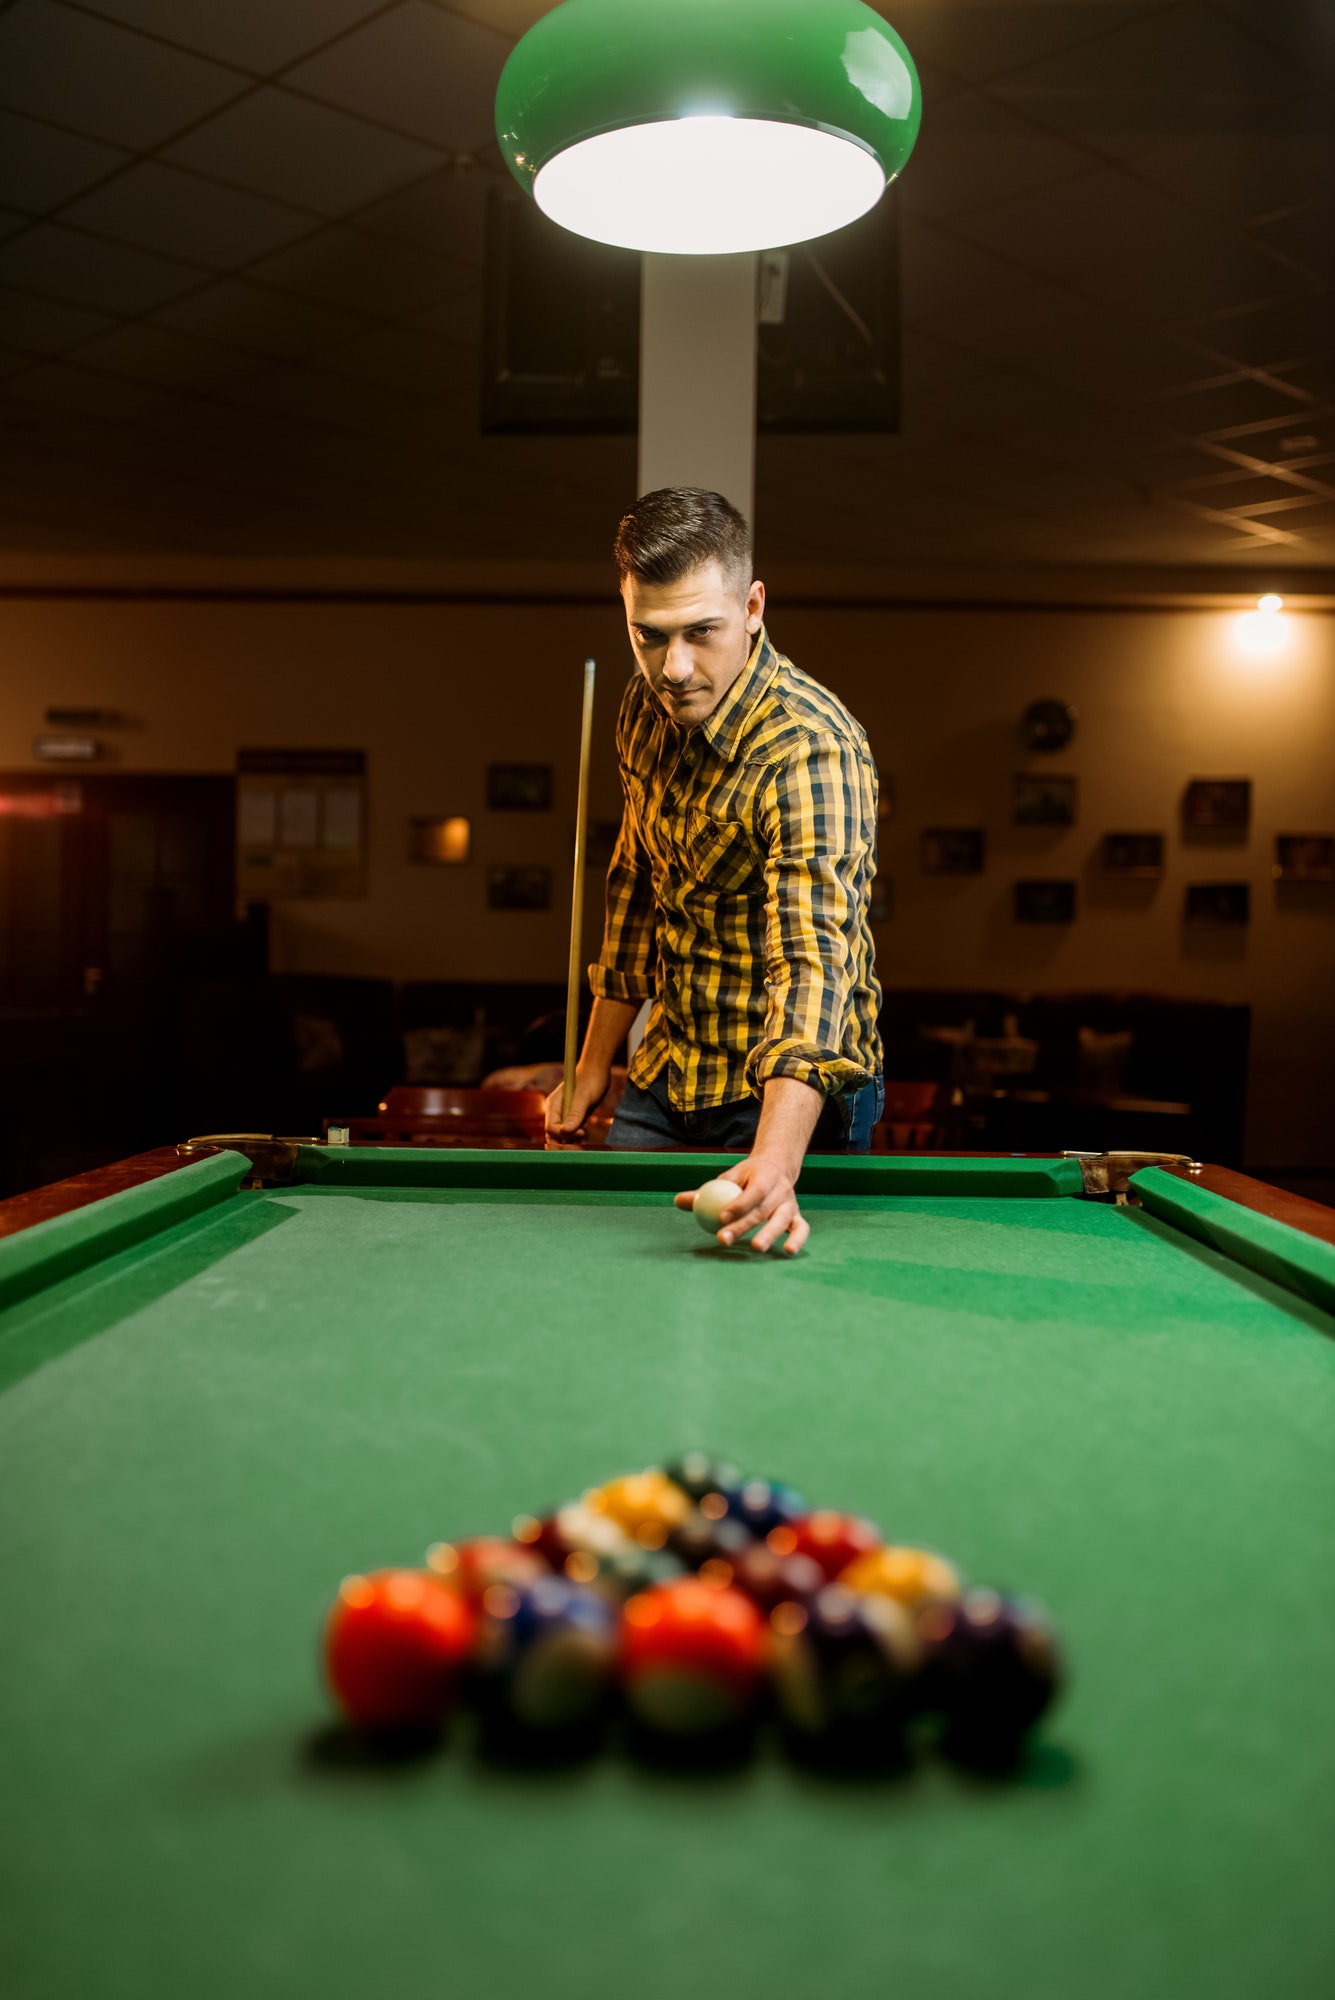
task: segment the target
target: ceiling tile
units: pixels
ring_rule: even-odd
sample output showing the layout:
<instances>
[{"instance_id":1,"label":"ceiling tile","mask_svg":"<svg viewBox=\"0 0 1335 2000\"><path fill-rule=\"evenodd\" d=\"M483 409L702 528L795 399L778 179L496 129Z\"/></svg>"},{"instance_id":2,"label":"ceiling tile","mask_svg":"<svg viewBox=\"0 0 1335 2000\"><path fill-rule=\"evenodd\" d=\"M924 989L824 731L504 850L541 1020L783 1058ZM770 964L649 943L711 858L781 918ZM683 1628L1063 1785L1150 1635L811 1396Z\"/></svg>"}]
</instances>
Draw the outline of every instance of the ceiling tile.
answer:
<instances>
[{"instance_id":1,"label":"ceiling tile","mask_svg":"<svg viewBox=\"0 0 1335 2000\"><path fill-rule=\"evenodd\" d=\"M1080 284L1090 295L1107 299L1127 311L1144 315L1152 322L1194 325L1214 313L1267 302L1302 290L1304 285L1237 234L1205 223L1179 240L1171 256L1117 263L1082 275Z\"/></svg>"},{"instance_id":2,"label":"ceiling tile","mask_svg":"<svg viewBox=\"0 0 1335 2000\"><path fill-rule=\"evenodd\" d=\"M0 105L75 129L84 135L137 149L150 149L236 95L246 84L235 72L167 47L89 15L43 0L18 0L0 15Z\"/></svg>"},{"instance_id":3,"label":"ceiling tile","mask_svg":"<svg viewBox=\"0 0 1335 2000\"><path fill-rule=\"evenodd\" d=\"M1016 198L1089 170L1089 156L1063 139L1041 131L1003 105L976 91L966 91L947 101L932 118L925 117L919 142L899 186L899 200L905 209L929 219L945 219L995 202Z\"/></svg>"},{"instance_id":4,"label":"ceiling tile","mask_svg":"<svg viewBox=\"0 0 1335 2000\"><path fill-rule=\"evenodd\" d=\"M181 262L165 259L65 228L58 224L42 222L0 247L0 282L61 300L126 315L145 311L199 284L201 272Z\"/></svg>"},{"instance_id":5,"label":"ceiling tile","mask_svg":"<svg viewBox=\"0 0 1335 2000\"><path fill-rule=\"evenodd\" d=\"M877 8L901 35L916 61L920 54L945 71L973 81L989 81L1071 47L1093 42L1144 16L1147 0L1063 0L1060 4L996 5L984 0L945 6L934 0L895 0Z\"/></svg>"},{"instance_id":6,"label":"ceiling tile","mask_svg":"<svg viewBox=\"0 0 1335 2000\"><path fill-rule=\"evenodd\" d=\"M463 291L447 303L413 316L412 325L419 330L456 345L476 348L480 339L482 308L482 294L478 286Z\"/></svg>"},{"instance_id":7,"label":"ceiling tile","mask_svg":"<svg viewBox=\"0 0 1335 2000\"><path fill-rule=\"evenodd\" d=\"M11 112L0 112L0 185L8 201L27 212L40 213L63 202L122 166L129 156L123 151Z\"/></svg>"},{"instance_id":8,"label":"ceiling tile","mask_svg":"<svg viewBox=\"0 0 1335 2000\"><path fill-rule=\"evenodd\" d=\"M1207 5L1188 3L1164 6L1084 46L1068 50L1014 72L992 86L1002 99L1050 128L1073 134L1089 145L1121 151L1145 137L1165 132L1197 131L1236 134L1250 130L1321 129L1321 109L1311 99L1304 71L1240 32Z\"/></svg>"},{"instance_id":9,"label":"ceiling tile","mask_svg":"<svg viewBox=\"0 0 1335 2000\"><path fill-rule=\"evenodd\" d=\"M405 0L315 57L289 71L285 80L291 87L451 150L473 151L494 139L493 103L496 85L511 45L500 35L418 0Z\"/></svg>"},{"instance_id":10,"label":"ceiling tile","mask_svg":"<svg viewBox=\"0 0 1335 2000\"><path fill-rule=\"evenodd\" d=\"M1300 358L1308 361L1335 353L1331 295L1325 291L1319 295L1264 302L1191 327L1183 337L1189 348L1219 356L1221 364L1233 363L1257 367Z\"/></svg>"},{"instance_id":11,"label":"ceiling tile","mask_svg":"<svg viewBox=\"0 0 1335 2000\"><path fill-rule=\"evenodd\" d=\"M301 356L365 332L365 320L314 302L284 296L236 279L224 278L154 314L155 322L193 335L277 357Z\"/></svg>"},{"instance_id":12,"label":"ceiling tile","mask_svg":"<svg viewBox=\"0 0 1335 2000\"><path fill-rule=\"evenodd\" d=\"M442 11L473 20L516 39L526 32L536 21L559 4L559 0L436 0Z\"/></svg>"},{"instance_id":13,"label":"ceiling tile","mask_svg":"<svg viewBox=\"0 0 1335 2000\"><path fill-rule=\"evenodd\" d=\"M475 171L462 177L452 165L415 186L358 212L357 227L377 232L427 252L481 268L484 255L487 187L495 184L490 176Z\"/></svg>"},{"instance_id":14,"label":"ceiling tile","mask_svg":"<svg viewBox=\"0 0 1335 2000\"><path fill-rule=\"evenodd\" d=\"M65 210L61 219L99 234L218 269L229 268L271 251L316 227L316 219L305 213L152 160L132 168Z\"/></svg>"},{"instance_id":15,"label":"ceiling tile","mask_svg":"<svg viewBox=\"0 0 1335 2000\"><path fill-rule=\"evenodd\" d=\"M1298 4L1276 6L1273 0L1211 0L1214 8L1251 36L1279 50L1328 82L1335 81L1335 15L1325 0L1298 0Z\"/></svg>"},{"instance_id":16,"label":"ceiling tile","mask_svg":"<svg viewBox=\"0 0 1335 2000\"><path fill-rule=\"evenodd\" d=\"M368 381L431 401L443 397L447 375L458 365L457 357L441 340L401 328L385 327L324 351L320 363L327 372Z\"/></svg>"},{"instance_id":17,"label":"ceiling tile","mask_svg":"<svg viewBox=\"0 0 1335 2000\"><path fill-rule=\"evenodd\" d=\"M91 10L175 44L255 73L267 74L311 52L351 26L378 11L378 0L251 0L174 0L92 0Z\"/></svg>"},{"instance_id":18,"label":"ceiling tile","mask_svg":"<svg viewBox=\"0 0 1335 2000\"><path fill-rule=\"evenodd\" d=\"M447 300L469 284L470 274L462 267L357 229L332 225L296 245L257 262L247 274L255 282L384 319L403 317Z\"/></svg>"},{"instance_id":19,"label":"ceiling tile","mask_svg":"<svg viewBox=\"0 0 1335 2000\"><path fill-rule=\"evenodd\" d=\"M927 321L934 313L968 305L978 305L1031 285L1031 274L970 244L963 243L934 226L906 217L901 237L903 308L906 321Z\"/></svg>"},{"instance_id":20,"label":"ceiling tile","mask_svg":"<svg viewBox=\"0 0 1335 2000\"><path fill-rule=\"evenodd\" d=\"M400 137L280 90L266 86L165 151L168 160L329 217L384 196L440 166L440 156L411 139Z\"/></svg>"},{"instance_id":21,"label":"ceiling tile","mask_svg":"<svg viewBox=\"0 0 1335 2000\"><path fill-rule=\"evenodd\" d=\"M114 323L108 315L0 287L0 339L7 345L29 353L48 353L57 352Z\"/></svg>"},{"instance_id":22,"label":"ceiling tile","mask_svg":"<svg viewBox=\"0 0 1335 2000\"><path fill-rule=\"evenodd\" d=\"M1140 184L1111 165L1051 187L1031 191L1025 197L984 207L954 221L955 233L1029 269L1053 276L1077 275L1134 258L1139 261L1171 257L1182 238L1200 227L1198 221L1164 194Z\"/></svg>"},{"instance_id":23,"label":"ceiling tile","mask_svg":"<svg viewBox=\"0 0 1335 2000\"><path fill-rule=\"evenodd\" d=\"M1283 208L1323 190L1335 189L1335 133L1333 129L1326 137L1243 133L1175 134L1156 135L1137 144L1128 154L1127 165L1140 177L1205 211L1239 222Z\"/></svg>"},{"instance_id":24,"label":"ceiling tile","mask_svg":"<svg viewBox=\"0 0 1335 2000\"><path fill-rule=\"evenodd\" d=\"M118 327L79 346L79 364L150 384L160 384L188 394L209 394L238 381L267 364L266 358L242 350L177 334L149 323L139 322Z\"/></svg>"}]
</instances>

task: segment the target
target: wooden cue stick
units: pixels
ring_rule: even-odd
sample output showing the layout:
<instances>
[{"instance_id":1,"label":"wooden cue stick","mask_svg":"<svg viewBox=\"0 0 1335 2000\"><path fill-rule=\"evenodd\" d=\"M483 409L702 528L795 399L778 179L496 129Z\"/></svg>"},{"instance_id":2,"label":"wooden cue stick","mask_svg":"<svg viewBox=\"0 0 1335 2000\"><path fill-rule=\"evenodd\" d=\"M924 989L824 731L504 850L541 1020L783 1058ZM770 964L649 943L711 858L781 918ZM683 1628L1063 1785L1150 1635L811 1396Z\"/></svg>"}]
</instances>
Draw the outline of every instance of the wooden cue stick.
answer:
<instances>
[{"instance_id":1,"label":"wooden cue stick","mask_svg":"<svg viewBox=\"0 0 1335 2000\"><path fill-rule=\"evenodd\" d=\"M569 1116L575 1089L575 1070L578 1057L579 1004L582 970L582 935L590 753L596 664L592 658L585 660L584 671L580 758L577 800L571 930L568 968L567 1003L562 1100L562 1123Z\"/></svg>"}]
</instances>

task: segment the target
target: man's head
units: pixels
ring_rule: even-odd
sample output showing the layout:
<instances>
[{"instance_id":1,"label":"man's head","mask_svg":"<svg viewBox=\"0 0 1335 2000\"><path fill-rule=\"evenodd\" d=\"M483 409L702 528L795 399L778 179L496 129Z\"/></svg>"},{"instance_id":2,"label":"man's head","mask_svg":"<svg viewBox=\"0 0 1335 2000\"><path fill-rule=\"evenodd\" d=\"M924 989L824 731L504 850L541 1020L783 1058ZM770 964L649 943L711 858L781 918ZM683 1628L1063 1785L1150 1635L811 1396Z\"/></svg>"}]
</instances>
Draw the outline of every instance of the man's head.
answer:
<instances>
[{"instance_id":1,"label":"man's head","mask_svg":"<svg viewBox=\"0 0 1335 2000\"><path fill-rule=\"evenodd\" d=\"M701 723L713 712L744 668L764 616L765 586L753 578L750 531L743 516L720 494L696 488L666 488L644 495L621 521L614 548L631 641L641 672L671 718L683 728Z\"/></svg>"}]
</instances>

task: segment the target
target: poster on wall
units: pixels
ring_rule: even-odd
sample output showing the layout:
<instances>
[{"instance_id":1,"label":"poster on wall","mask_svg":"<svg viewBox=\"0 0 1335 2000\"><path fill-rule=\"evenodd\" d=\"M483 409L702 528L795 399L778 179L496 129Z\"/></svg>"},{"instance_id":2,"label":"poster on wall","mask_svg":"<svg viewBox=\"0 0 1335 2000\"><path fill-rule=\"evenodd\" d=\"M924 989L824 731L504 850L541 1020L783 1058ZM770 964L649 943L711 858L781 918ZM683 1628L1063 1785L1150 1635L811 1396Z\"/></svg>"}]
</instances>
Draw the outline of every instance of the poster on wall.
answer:
<instances>
[{"instance_id":1,"label":"poster on wall","mask_svg":"<svg viewBox=\"0 0 1335 2000\"><path fill-rule=\"evenodd\" d=\"M358 898L367 894L366 807L366 754L359 750L252 748L237 753L237 890L241 906L287 898Z\"/></svg>"}]
</instances>

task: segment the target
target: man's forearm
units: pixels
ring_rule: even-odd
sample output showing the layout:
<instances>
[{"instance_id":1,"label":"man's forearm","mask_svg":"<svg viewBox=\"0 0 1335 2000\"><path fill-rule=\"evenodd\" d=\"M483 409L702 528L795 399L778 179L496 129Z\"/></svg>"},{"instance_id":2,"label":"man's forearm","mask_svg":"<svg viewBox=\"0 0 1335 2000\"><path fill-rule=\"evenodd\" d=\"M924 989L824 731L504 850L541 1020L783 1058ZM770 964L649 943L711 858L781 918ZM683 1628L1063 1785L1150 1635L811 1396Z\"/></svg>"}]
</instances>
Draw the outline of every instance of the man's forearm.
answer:
<instances>
[{"instance_id":1,"label":"man's forearm","mask_svg":"<svg viewBox=\"0 0 1335 2000\"><path fill-rule=\"evenodd\" d=\"M589 1022L579 1063L581 1071L604 1076L610 1069L639 1011L639 1004L599 996L594 998Z\"/></svg>"},{"instance_id":2,"label":"man's forearm","mask_svg":"<svg viewBox=\"0 0 1335 2000\"><path fill-rule=\"evenodd\" d=\"M764 1084L761 1113L750 1157L771 1161L781 1167L789 1180L795 1183L825 1101L822 1093L796 1078L774 1076Z\"/></svg>"}]
</instances>

